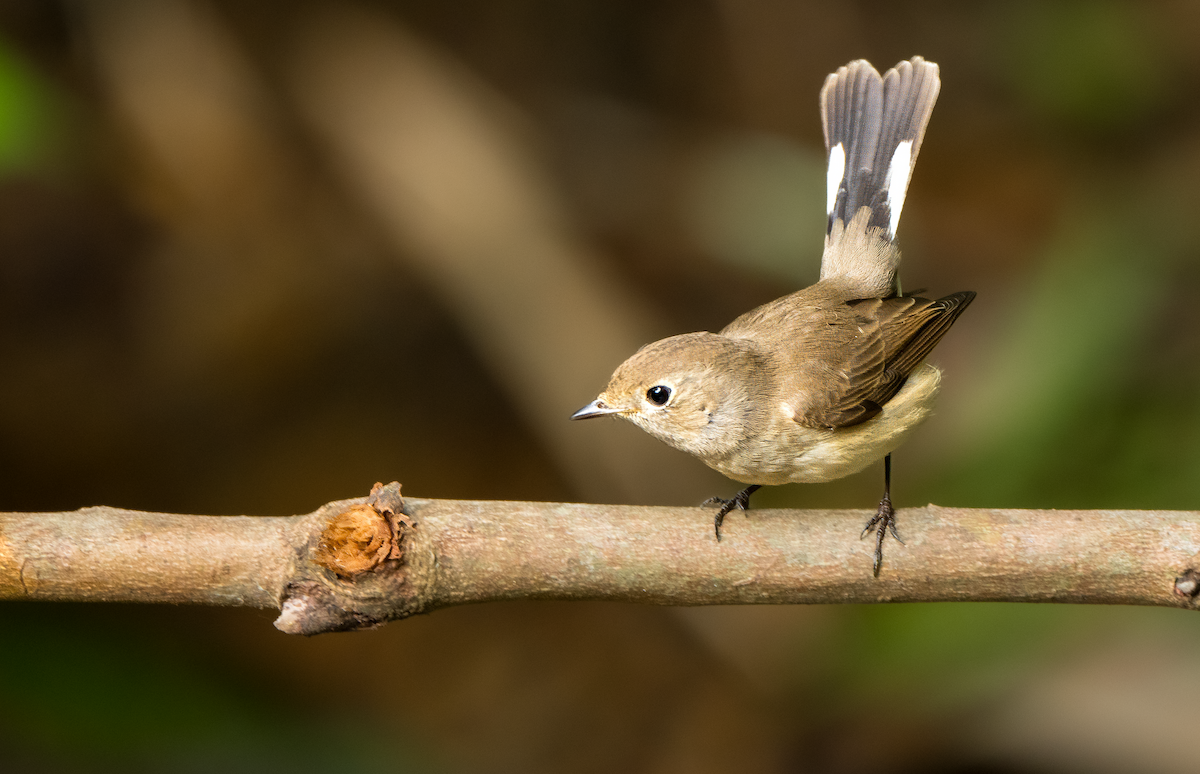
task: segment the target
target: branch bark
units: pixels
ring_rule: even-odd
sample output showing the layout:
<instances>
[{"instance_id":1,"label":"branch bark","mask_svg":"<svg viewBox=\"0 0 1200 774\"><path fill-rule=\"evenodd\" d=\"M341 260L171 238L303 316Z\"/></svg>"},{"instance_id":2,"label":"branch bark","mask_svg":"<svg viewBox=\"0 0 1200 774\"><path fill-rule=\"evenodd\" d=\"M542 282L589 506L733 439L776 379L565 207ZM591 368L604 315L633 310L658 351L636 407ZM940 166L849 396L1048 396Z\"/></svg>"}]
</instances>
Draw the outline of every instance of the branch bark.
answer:
<instances>
[{"instance_id":1,"label":"branch bark","mask_svg":"<svg viewBox=\"0 0 1200 774\"><path fill-rule=\"evenodd\" d=\"M331 502L311 514L289 517L225 517L158 514L95 506L71 513L0 513L0 599L161 602L281 608L276 626L289 633L309 634L367 627L452 605L508 599L611 600L673 605L896 602L909 601L1004 601L1130 604L1200 609L1200 511L1055 511L926 507L900 510L899 519L907 545L889 544L881 578L871 577L871 541L860 541L858 532L870 513L854 510L757 510L729 522L722 543L712 539L710 509L520 502L489 502L401 499L399 485L376 486L369 498Z\"/></svg>"}]
</instances>

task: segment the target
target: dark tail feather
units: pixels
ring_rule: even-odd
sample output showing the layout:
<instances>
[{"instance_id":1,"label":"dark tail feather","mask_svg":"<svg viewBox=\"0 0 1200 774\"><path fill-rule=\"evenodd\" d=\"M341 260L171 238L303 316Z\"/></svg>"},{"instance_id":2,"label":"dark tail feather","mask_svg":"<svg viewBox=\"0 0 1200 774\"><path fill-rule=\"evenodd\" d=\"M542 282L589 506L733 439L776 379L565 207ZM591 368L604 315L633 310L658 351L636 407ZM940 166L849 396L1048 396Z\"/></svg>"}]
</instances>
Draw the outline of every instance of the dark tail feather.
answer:
<instances>
[{"instance_id":1,"label":"dark tail feather","mask_svg":"<svg viewBox=\"0 0 1200 774\"><path fill-rule=\"evenodd\" d=\"M827 151L827 235L837 219L848 225L862 206L872 209L867 226L880 228L888 241L894 237L911 173L940 88L937 65L916 57L897 65L882 76L865 60L857 60L829 75L821 92L821 108Z\"/></svg>"}]
</instances>

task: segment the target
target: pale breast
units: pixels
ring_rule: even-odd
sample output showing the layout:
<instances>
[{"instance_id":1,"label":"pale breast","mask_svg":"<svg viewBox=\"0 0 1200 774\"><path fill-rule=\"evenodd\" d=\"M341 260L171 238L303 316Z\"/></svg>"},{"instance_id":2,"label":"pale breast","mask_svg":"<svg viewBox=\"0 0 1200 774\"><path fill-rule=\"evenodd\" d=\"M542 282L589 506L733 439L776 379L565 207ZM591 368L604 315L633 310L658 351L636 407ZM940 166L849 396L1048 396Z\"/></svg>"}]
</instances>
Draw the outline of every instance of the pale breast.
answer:
<instances>
[{"instance_id":1,"label":"pale breast","mask_svg":"<svg viewBox=\"0 0 1200 774\"><path fill-rule=\"evenodd\" d=\"M795 410L788 402L781 403L767 430L752 438L734 453L726 457L705 461L713 468L735 480L750 484L814 483L834 480L857 472L880 460L900 445L916 427L931 414L942 376L936 367L925 364L913 371L904 386L883 408L882 412L871 420L850 427L833 430L805 427L788 418L788 410Z\"/></svg>"}]
</instances>

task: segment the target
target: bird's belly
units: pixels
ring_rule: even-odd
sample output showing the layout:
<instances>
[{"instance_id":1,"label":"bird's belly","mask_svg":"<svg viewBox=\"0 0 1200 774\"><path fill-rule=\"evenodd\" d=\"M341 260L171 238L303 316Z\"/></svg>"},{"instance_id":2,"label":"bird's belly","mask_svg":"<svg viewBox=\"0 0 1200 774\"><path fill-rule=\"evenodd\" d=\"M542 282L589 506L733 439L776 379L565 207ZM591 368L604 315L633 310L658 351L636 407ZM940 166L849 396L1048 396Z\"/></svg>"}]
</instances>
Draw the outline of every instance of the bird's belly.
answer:
<instances>
[{"instance_id":1,"label":"bird's belly","mask_svg":"<svg viewBox=\"0 0 1200 774\"><path fill-rule=\"evenodd\" d=\"M782 423L772 431L753 438L733 454L721 459L706 460L710 466L729 477L745 483L771 485L795 482L814 483L834 480L860 471L889 454L931 413L940 382L940 371L926 363L910 375L904 387L884 407L879 415L859 425L832 430L808 428L793 422Z\"/></svg>"}]
</instances>

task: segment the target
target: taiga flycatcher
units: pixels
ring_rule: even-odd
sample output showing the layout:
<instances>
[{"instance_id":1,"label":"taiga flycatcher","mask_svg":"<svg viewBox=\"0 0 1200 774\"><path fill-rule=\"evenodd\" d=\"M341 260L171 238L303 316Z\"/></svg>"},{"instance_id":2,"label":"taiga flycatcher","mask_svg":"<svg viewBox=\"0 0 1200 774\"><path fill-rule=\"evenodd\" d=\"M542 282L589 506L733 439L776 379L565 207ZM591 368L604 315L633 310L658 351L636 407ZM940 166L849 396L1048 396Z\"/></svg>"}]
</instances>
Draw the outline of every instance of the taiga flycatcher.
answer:
<instances>
[{"instance_id":1,"label":"taiga flycatcher","mask_svg":"<svg viewBox=\"0 0 1200 774\"><path fill-rule=\"evenodd\" d=\"M749 487L723 501L713 523L718 541L724 517L734 508L747 509L750 495L762 485L828 481L858 472L876 460L885 458L885 493L862 535L877 532L873 572L878 576L886 531L898 539L890 496L890 454L931 412L941 372L922 362L976 295L968 290L936 300L901 295L897 274L901 254L893 243L911 173L940 87L937 65L915 56L880 75L865 59L852 62L827 77L819 98L827 152L827 231L818 283L748 312L717 333L702 332L679 335L647 345L618 367L599 398L572 415L572 420L615 414Z\"/></svg>"}]
</instances>

